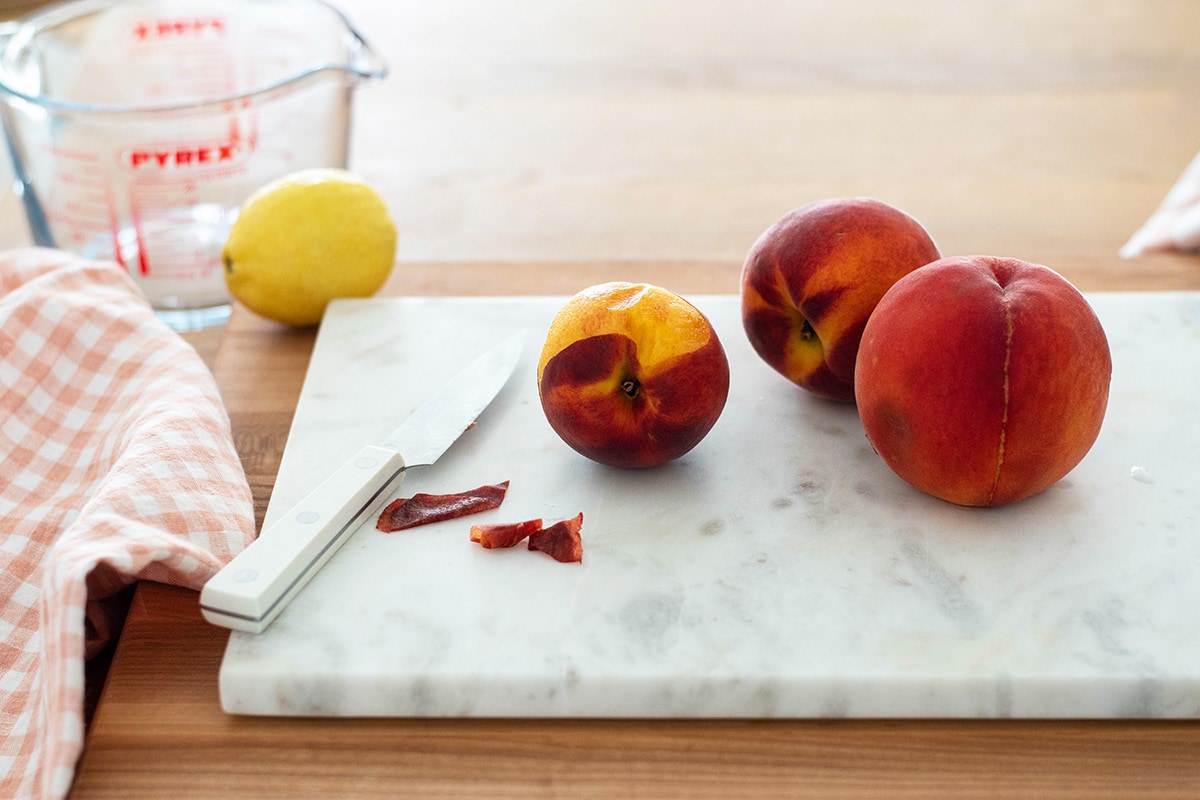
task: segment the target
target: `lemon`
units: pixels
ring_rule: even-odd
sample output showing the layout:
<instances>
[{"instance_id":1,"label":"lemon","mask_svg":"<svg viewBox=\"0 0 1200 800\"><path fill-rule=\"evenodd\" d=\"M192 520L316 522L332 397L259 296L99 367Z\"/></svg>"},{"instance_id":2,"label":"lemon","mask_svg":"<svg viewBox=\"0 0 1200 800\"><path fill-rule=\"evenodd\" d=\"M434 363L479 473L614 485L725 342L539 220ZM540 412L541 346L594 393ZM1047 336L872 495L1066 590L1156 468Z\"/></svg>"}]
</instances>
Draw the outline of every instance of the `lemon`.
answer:
<instances>
[{"instance_id":1,"label":"lemon","mask_svg":"<svg viewBox=\"0 0 1200 800\"><path fill-rule=\"evenodd\" d=\"M398 232L384 201L363 179L343 169L317 168L295 172L268 183L252 194L243 204L224 245L222 255L227 286L232 296L258 315L295 326L318 324L328 303L335 298L371 296L384 284L394 264Z\"/></svg>"}]
</instances>

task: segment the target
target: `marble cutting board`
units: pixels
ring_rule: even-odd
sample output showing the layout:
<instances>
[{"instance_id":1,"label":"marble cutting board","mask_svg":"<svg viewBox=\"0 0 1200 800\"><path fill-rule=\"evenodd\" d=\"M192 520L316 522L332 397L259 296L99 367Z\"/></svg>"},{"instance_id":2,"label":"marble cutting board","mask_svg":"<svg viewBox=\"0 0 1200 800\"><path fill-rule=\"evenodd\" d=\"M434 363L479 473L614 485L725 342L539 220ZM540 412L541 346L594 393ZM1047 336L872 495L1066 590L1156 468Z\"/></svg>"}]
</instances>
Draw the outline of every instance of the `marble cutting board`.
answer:
<instances>
[{"instance_id":1,"label":"marble cutting board","mask_svg":"<svg viewBox=\"0 0 1200 800\"><path fill-rule=\"evenodd\" d=\"M820 401L794 388L759 361L744 337L734 296L691 297L713 320L730 357L732 386L726 410L708 437L685 458L654 471L620 471L589 462L560 442L544 419L536 395L535 364L546 327L564 298L424 298L339 301L330 308L318 338L267 516L271 523L363 443L376 440L492 340L528 328L526 357L508 387L436 466L410 474L400 493L458 491L510 479L505 505L483 515L388 535L364 525L263 635L232 633L220 672L221 705L229 713L271 715L736 717L1200 717L1200 295L1191 293L1090 294L1111 341L1115 369L1108 415L1094 450L1070 475L1038 497L1001 509L969 511L922 495L897 479L871 451L853 408ZM563 565L525 547L489 552L468 541L469 523L564 518L583 512L584 563Z\"/></svg>"}]
</instances>

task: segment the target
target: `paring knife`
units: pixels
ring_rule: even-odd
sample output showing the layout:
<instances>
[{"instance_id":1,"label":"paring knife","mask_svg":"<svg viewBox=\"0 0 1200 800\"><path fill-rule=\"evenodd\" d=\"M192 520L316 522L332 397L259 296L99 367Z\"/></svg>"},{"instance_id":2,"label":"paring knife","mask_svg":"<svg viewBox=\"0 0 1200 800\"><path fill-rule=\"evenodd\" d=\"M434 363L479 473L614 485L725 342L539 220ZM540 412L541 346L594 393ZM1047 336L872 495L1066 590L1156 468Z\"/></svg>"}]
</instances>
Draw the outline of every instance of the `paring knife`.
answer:
<instances>
[{"instance_id":1,"label":"paring knife","mask_svg":"<svg viewBox=\"0 0 1200 800\"><path fill-rule=\"evenodd\" d=\"M523 352L524 332L491 348L440 388L378 445L366 445L206 583L199 598L203 615L211 624L254 633L262 632L363 521L375 516L403 479L404 472L411 467L432 464L455 442L506 384Z\"/></svg>"}]
</instances>

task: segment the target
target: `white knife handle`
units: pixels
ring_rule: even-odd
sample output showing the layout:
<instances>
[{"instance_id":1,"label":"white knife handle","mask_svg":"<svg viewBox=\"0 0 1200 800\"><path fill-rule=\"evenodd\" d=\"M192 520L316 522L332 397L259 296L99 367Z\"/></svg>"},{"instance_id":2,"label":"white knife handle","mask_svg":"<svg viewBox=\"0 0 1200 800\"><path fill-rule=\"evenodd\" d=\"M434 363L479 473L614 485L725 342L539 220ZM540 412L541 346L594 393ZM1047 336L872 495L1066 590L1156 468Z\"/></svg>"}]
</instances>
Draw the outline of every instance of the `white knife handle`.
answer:
<instances>
[{"instance_id":1,"label":"white knife handle","mask_svg":"<svg viewBox=\"0 0 1200 800\"><path fill-rule=\"evenodd\" d=\"M204 585L200 599L202 613L209 622L232 629L258 633L264 629L364 520L377 514L390 494L389 490L401 482L405 465L401 454L389 449L367 446L344 464L283 517L271 526Z\"/></svg>"}]
</instances>

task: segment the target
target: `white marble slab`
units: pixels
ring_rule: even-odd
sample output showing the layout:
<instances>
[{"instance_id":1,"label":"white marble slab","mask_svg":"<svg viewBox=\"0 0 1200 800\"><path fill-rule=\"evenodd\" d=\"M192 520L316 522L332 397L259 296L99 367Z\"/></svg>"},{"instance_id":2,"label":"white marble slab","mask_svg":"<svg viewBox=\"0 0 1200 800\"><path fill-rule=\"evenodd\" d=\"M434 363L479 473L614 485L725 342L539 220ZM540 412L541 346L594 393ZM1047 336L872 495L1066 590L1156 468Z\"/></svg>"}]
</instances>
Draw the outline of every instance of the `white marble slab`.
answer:
<instances>
[{"instance_id":1,"label":"white marble slab","mask_svg":"<svg viewBox=\"0 0 1200 800\"><path fill-rule=\"evenodd\" d=\"M1200 717L1200 296L1193 294L1102 294L1090 296L1109 333L1115 362L1110 408L1099 440L1084 462L1047 493L1005 509L969 511L922 495L896 478L869 448L854 409L818 400L794 388L762 364L745 342L734 297L693 298L712 318L731 358L732 388L726 411L705 441L683 459L655 471L619 471L589 462L562 444L546 423L536 397L535 362L546 326L563 298L391 299L340 302L331 308L317 344L268 514L274 520L363 442L379 439L433 388L495 339L524 326L530 330L529 352L514 381L439 464L410 476L401 493L458 491L508 478L512 487L501 510L388 536L364 525L264 634L233 633L220 672L221 703L229 713L283 715L741 717ZM526 548L488 552L468 542L469 523L572 516L584 512L584 563L568 566Z\"/></svg>"}]
</instances>

